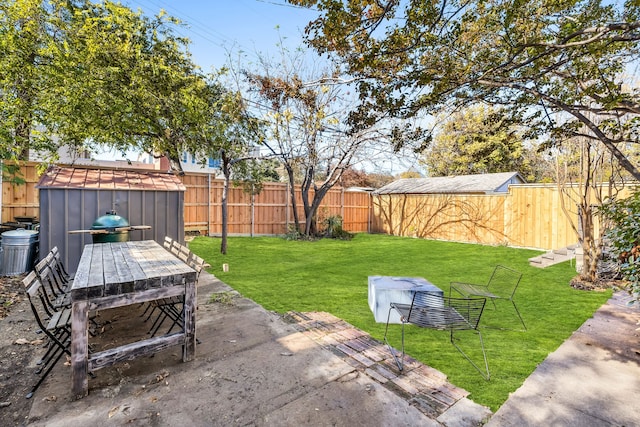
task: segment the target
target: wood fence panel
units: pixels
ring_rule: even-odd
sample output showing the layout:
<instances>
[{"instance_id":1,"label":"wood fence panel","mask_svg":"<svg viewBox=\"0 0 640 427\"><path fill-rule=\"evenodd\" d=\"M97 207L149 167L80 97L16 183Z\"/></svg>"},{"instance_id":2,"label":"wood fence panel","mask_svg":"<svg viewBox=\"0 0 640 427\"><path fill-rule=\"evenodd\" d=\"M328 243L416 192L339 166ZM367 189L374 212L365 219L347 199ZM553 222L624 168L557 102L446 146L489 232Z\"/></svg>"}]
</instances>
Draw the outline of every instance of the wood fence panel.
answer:
<instances>
[{"instance_id":1,"label":"wood fence panel","mask_svg":"<svg viewBox=\"0 0 640 427\"><path fill-rule=\"evenodd\" d=\"M374 195L372 202L372 231L396 235L487 244L505 244L513 246L547 249L561 248L575 243L579 240L571 224L578 225L578 214L577 210L578 188L568 188L561 192L554 185L515 185L509 187L509 193L502 195L444 195L440 194L410 195L397 194L391 195ZM570 218L561 210L563 200Z\"/></svg>"},{"instance_id":2,"label":"wood fence panel","mask_svg":"<svg viewBox=\"0 0 640 427\"><path fill-rule=\"evenodd\" d=\"M575 190L568 189L564 192L560 192L555 186L512 186L509 191L512 212L511 217L511 225L512 231L509 235L509 243L516 246L548 249L559 248L578 242L578 237L572 226L572 222L577 225L578 217L577 206L575 202ZM571 218L567 218L562 209L562 203L564 198L564 204Z\"/></svg>"},{"instance_id":3,"label":"wood fence panel","mask_svg":"<svg viewBox=\"0 0 640 427\"><path fill-rule=\"evenodd\" d=\"M30 162L21 166L20 171L20 177L26 182L23 184L14 184L3 180L2 185L2 222L13 222L15 218L20 216L33 217L39 218L39 196L35 186L39 180L37 173L37 163Z\"/></svg>"},{"instance_id":4,"label":"wood fence panel","mask_svg":"<svg viewBox=\"0 0 640 427\"><path fill-rule=\"evenodd\" d=\"M208 224L207 229L201 230L201 234L218 235L222 234L222 214L221 210L222 204L222 198L223 182L218 180L211 180L209 191L210 193L210 198ZM187 192L190 190L187 187Z\"/></svg>"},{"instance_id":5,"label":"wood fence panel","mask_svg":"<svg viewBox=\"0 0 640 427\"><path fill-rule=\"evenodd\" d=\"M228 197L228 234L233 235L274 235L286 233L290 225L294 223L293 208L290 199L289 185L285 183L264 183L260 193L252 196L239 187L230 187ZM185 206L185 230L190 231L199 230L202 234L221 235L221 218L223 180L212 180L208 182L189 178L191 174L187 174L183 180L187 190ZM332 215L340 215L343 219L343 228L348 231L357 232L365 232L369 230L370 212L370 194L365 192L346 192L340 188L334 188L327 193L318 211L319 226L322 226L322 221ZM301 191L298 186L295 190L298 216L302 224L305 220ZM198 194L208 187L208 197ZM310 190L310 197L313 197L313 190Z\"/></svg>"},{"instance_id":6,"label":"wood fence panel","mask_svg":"<svg viewBox=\"0 0 640 427\"><path fill-rule=\"evenodd\" d=\"M185 192L184 213L185 231L198 231L207 230L208 224L208 215L209 193L208 176L203 174L186 174L182 177L182 182L189 190Z\"/></svg>"},{"instance_id":7,"label":"wood fence panel","mask_svg":"<svg viewBox=\"0 0 640 427\"><path fill-rule=\"evenodd\" d=\"M282 202L288 197L286 184L276 183L265 183L260 193L254 196L253 202L254 204L254 227L253 234L258 235L274 235L286 233L287 226L286 224L287 214L286 209L288 204Z\"/></svg>"},{"instance_id":8,"label":"wood fence panel","mask_svg":"<svg viewBox=\"0 0 640 427\"><path fill-rule=\"evenodd\" d=\"M352 232L370 232L370 220L371 196L368 192L356 191L344 191L343 220L343 228Z\"/></svg>"},{"instance_id":9,"label":"wood fence panel","mask_svg":"<svg viewBox=\"0 0 640 427\"><path fill-rule=\"evenodd\" d=\"M335 188L328 192L318 212L319 225L331 215L342 215L344 229L353 232L378 232L396 235L488 244L505 244L513 246L546 249L560 248L577 242L578 213L579 187L569 187L561 191L554 185L511 185L507 194L481 195L374 195L364 192L353 192ZM294 220L288 183L264 183L261 193L253 196L239 187L231 187L228 197L228 231L230 235L276 235L285 233ZM184 213L185 231L198 231L203 234L220 235L222 220L221 214L223 181L212 179L207 174L186 174L182 179L186 187ZM13 185L7 181L2 183L2 222L11 222L17 216L39 216L39 195L35 186L38 182L37 163L29 163L21 167L25 185ZM299 186L296 192L300 222L305 222ZM634 190L628 187L618 197L627 197ZM563 203L570 218L562 211ZM600 225L595 221L596 230Z\"/></svg>"}]
</instances>

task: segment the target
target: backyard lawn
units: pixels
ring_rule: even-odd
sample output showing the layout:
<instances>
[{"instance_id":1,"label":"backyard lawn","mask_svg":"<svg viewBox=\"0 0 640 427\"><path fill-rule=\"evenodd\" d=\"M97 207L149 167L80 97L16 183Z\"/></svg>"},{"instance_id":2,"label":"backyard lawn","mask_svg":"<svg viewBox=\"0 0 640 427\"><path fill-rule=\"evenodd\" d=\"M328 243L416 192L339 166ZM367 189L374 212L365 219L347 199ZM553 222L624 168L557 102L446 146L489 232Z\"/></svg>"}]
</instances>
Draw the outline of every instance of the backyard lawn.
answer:
<instances>
[{"instance_id":1,"label":"backyard lawn","mask_svg":"<svg viewBox=\"0 0 640 427\"><path fill-rule=\"evenodd\" d=\"M452 383L469 391L471 399L495 411L535 368L610 297L611 292L593 292L576 290L569 286L569 280L576 275L574 266L568 262L543 269L530 267L527 260L539 251L436 241L379 235L358 234L350 241L324 239L316 242L290 241L275 237L233 237L229 239L227 256L219 254L220 238L198 237L189 244L190 248L212 265L210 271L237 291L268 309L282 313L289 311L325 311L345 320L382 341L386 324L375 322L368 305L368 275L415 276L424 277L448 293L450 281L486 283L496 263L521 271L524 275L514 299L529 330L524 333L509 301L498 302L497 310L488 302L481 324L488 327L481 329L491 372L491 380L486 382L450 343L448 333L411 327L407 329L406 350L409 355L445 373ZM477 361L481 361L479 342L472 332L462 332L460 346ZM400 325L390 325L392 342L396 348L400 348ZM514 328L510 330L487 328L493 325ZM222 263L229 263L229 272L222 272Z\"/></svg>"}]
</instances>

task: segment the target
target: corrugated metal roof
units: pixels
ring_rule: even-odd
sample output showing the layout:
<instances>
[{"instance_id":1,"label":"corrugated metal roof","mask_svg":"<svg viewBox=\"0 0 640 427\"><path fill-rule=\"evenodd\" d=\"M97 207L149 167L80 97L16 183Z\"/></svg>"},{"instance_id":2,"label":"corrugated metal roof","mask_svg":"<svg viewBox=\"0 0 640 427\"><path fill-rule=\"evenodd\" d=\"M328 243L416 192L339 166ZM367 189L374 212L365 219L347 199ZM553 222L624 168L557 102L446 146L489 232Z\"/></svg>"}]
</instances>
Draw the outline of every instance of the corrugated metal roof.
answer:
<instances>
[{"instance_id":1,"label":"corrugated metal roof","mask_svg":"<svg viewBox=\"0 0 640 427\"><path fill-rule=\"evenodd\" d=\"M378 189L374 194L443 194L466 193L478 193L485 194L498 192L508 184L525 183L525 181L519 173L515 172L505 172L503 173L482 174L470 175L426 178L410 178L397 180Z\"/></svg>"},{"instance_id":2,"label":"corrugated metal roof","mask_svg":"<svg viewBox=\"0 0 640 427\"><path fill-rule=\"evenodd\" d=\"M51 167L41 178L36 188L83 189L114 190L172 191L186 191L186 188L179 178L171 174L156 172L102 169L94 169L63 167Z\"/></svg>"}]
</instances>

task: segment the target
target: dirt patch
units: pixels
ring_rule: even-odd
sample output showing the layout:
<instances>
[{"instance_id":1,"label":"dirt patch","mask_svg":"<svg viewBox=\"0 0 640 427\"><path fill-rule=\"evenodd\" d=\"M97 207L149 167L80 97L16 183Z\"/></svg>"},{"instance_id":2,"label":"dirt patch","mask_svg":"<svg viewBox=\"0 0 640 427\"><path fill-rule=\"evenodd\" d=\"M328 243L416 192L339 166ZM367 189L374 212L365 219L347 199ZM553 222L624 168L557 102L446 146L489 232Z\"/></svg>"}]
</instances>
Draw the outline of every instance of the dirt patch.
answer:
<instances>
[{"instance_id":1,"label":"dirt patch","mask_svg":"<svg viewBox=\"0 0 640 427\"><path fill-rule=\"evenodd\" d=\"M623 289L625 286L625 282L620 280L603 279L599 279L595 281L591 281L584 278L580 276L577 276L570 280L570 286L576 289L588 291L604 292L609 289Z\"/></svg>"},{"instance_id":2,"label":"dirt patch","mask_svg":"<svg viewBox=\"0 0 640 427\"><path fill-rule=\"evenodd\" d=\"M35 368L32 364L36 353L41 351L45 342L40 335L36 333L37 329L22 288L22 276L0 278L0 426L21 426L27 424L27 418L33 401L24 398L38 377L34 374Z\"/></svg>"}]
</instances>

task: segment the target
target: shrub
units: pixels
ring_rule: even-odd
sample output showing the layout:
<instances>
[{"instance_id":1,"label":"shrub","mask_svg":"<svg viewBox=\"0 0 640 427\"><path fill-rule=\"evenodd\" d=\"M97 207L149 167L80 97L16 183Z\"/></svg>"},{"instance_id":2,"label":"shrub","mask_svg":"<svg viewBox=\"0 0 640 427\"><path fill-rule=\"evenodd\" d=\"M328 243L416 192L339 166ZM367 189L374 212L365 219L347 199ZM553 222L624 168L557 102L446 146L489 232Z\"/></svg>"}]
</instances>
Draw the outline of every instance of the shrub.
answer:
<instances>
[{"instance_id":1,"label":"shrub","mask_svg":"<svg viewBox=\"0 0 640 427\"><path fill-rule=\"evenodd\" d=\"M331 238L345 240L351 240L354 235L343 229L342 226L343 221L342 217L338 215L327 217L323 222L325 226L324 236Z\"/></svg>"},{"instance_id":2,"label":"shrub","mask_svg":"<svg viewBox=\"0 0 640 427\"><path fill-rule=\"evenodd\" d=\"M609 239L620 264L620 270L625 279L629 281L630 291L636 301L640 299L640 192L635 192L632 196L625 200L611 201L605 204L600 208L600 212L609 223L606 230L605 237Z\"/></svg>"}]
</instances>

